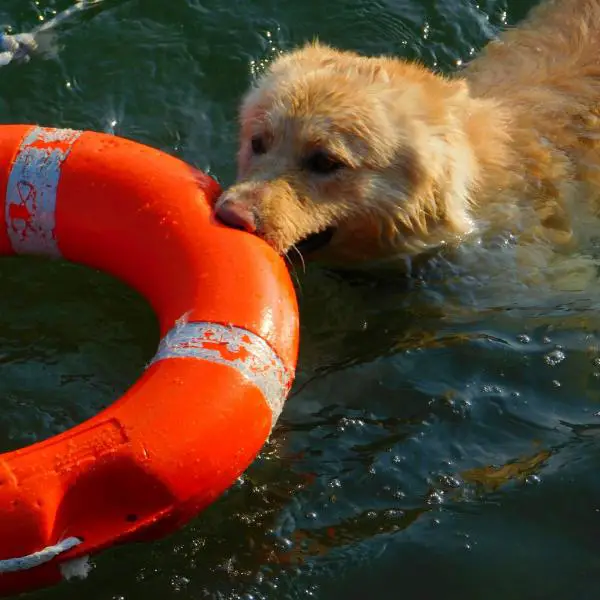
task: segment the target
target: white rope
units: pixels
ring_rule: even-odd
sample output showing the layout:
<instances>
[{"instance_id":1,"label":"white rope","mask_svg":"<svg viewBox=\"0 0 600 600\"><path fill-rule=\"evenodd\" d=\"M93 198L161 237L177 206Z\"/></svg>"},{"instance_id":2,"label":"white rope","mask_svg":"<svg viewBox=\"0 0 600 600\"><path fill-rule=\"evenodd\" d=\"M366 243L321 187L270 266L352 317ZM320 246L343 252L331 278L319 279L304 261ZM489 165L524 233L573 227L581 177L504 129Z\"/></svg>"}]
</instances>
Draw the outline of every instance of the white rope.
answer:
<instances>
[{"instance_id":1,"label":"white rope","mask_svg":"<svg viewBox=\"0 0 600 600\"><path fill-rule=\"evenodd\" d=\"M79 0L73 5L42 24L33 29L30 33L8 34L0 34L0 66L6 65L13 61L18 62L26 62L30 60L31 56L38 48L38 44L36 37L39 33L46 32L55 27L62 22L76 13L101 3L104 0Z\"/></svg>"},{"instance_id":2,"label":"white rope","mask_svg":"<svg viewBox=\"0 0 600 600\"><path fill-rule=\"evenodd\" d=\"M25 33L12 35L4 34L0 34L0 66L4 66L13 61L27 62L30 58L31 53L33 53L38 46L32 34Z\"/></svg>"},{"instance_id":3,"label":"white rope","mask_svg":"<svg viewBox=\"0 0 600 600\"><path fill-rule=\"evenodd\" d=\"M57 14L51 19L36 27L32 32L34 35L40 32L53 28L63 21L70 17L74 14L83 10L85 10L99 4L105 0L79 0L72 6Z\"/></svg>"},{"instance_id":4,"label":"white rope","mask_svg":"<svg viewBox=\"0 0 600 600\"><path fill-rule=\"evenodd\" d=\"M82 543L82 540L76 537L69 537L54 545L46 547L42 550L25 556L0 560L0 574L26 570L34 568L50 561L60 554L69 550Z\"/></svg>"}]
</instances>

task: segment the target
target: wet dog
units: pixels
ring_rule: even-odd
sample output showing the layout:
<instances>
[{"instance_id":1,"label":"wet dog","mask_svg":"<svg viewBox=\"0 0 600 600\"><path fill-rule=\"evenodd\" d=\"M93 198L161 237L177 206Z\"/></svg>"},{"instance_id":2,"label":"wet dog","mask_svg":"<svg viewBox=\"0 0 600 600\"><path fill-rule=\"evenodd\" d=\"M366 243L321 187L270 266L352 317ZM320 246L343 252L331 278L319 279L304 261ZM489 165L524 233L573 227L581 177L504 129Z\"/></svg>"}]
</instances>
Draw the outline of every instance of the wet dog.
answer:
<instances>
[{"instance_id":1,"label":"wet dog","mask_svg":"<svg viewBox=\"0 0 600 600\"><path fill-rule=\"evenodd\" d=\"M578 223L587 224L600 208L600 0L549 0L534 9L520 26L504 33L463 70L452 77L435 74L422 66L391 57L368 58L315 43L277 58L242 102L238 181L220 197L214 211L224 223L260 235L280 253L297 253L335 265L366 266L391 259L411 257L446 244L453 244L478 231L502 231L518 238L520 243L540 243L566 247L577 240Z\"/></svg>"}]
</instances>

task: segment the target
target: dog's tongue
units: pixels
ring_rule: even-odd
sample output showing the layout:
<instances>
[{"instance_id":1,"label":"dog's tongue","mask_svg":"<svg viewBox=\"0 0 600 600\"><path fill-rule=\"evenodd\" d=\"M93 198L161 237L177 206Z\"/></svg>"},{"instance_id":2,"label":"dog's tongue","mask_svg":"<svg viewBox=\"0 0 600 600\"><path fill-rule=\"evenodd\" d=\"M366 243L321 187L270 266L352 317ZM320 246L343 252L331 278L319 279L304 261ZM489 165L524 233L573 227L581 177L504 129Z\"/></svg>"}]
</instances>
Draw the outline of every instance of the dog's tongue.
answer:
<instances>
[{"instance_id":1,"label":"dog's tongue","mask_svg":"<svg viewBox=\"0 0 600 600\"><path fill-rule=\"evenodd\" d=\"M296 244L296 248L302 255L311 253L327 245L331 240L335 231L335 227L327 227L327 228L317 233L311 234Z\"/></svg>"}]
</instances>

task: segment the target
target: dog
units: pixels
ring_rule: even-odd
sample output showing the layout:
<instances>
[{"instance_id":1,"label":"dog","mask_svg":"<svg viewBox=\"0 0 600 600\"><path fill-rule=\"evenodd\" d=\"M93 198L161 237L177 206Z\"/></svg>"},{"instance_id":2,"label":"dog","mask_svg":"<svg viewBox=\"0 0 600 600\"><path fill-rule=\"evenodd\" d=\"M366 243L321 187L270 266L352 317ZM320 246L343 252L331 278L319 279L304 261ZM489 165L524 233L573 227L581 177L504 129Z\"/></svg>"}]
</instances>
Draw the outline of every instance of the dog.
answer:
<instances>
[{"instance_id":1,"label":"dog","mask_svg":"<svg viewBox=\"0 0 600 600\"><path fill-rule=\"evenodd\" d=\"M479 56L452 77L435 73L422 66L391 57L365 57L314 42L277 58L244 98L240 110L241 129L237 180L217 201L214 214L225 224L260 236L281 254L297 254L335 266L360 267L419 256L443 246L457 244L480 231L506 232L521 244L538 243L569 249L600 209L600 0L548 0L534 8L522 23L488 44Z\"/></svg>"}]
</instances>

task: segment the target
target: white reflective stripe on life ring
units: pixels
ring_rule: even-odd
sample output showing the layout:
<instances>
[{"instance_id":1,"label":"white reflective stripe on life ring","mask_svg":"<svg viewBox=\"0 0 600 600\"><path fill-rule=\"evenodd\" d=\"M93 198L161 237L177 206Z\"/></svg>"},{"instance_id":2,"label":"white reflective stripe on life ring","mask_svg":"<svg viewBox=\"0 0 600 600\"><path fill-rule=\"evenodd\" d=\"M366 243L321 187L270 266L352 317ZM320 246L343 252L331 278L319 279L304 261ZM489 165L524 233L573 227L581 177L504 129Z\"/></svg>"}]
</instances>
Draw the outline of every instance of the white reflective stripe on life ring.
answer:
<instances>
[{"instance_id":1,"label":"white reflective stripe on life ring","mask_svg":"<svg viewBox=\"0 0 600 600\"><path fill-rule=\"evenodd\" d=\"M208 322L186 322L177 324L161 341L158 350L151 364L161 360L185 357L195 358L225 365L234 368L260 389L272 413L272 427L280 416L291 382L291 377L281 360L265 340L253 333L241 328Z\"/></svg>"},{"instance_id":2,"label":"white reflective stripe on life ring","mask_svg":"<svg viewBox=\"0 0 600 600\"><path fill-rule=\"evenodd\" d=\"M55 234L55 217L57 193L61 172L61 168L73 145L83 132L69 129L51 129L34 127L23 139L11 168L6 191L5 216L8 236L14 251L19 254L35 254L54 257L61 257Z\"/></svg>"}]
</instances>

